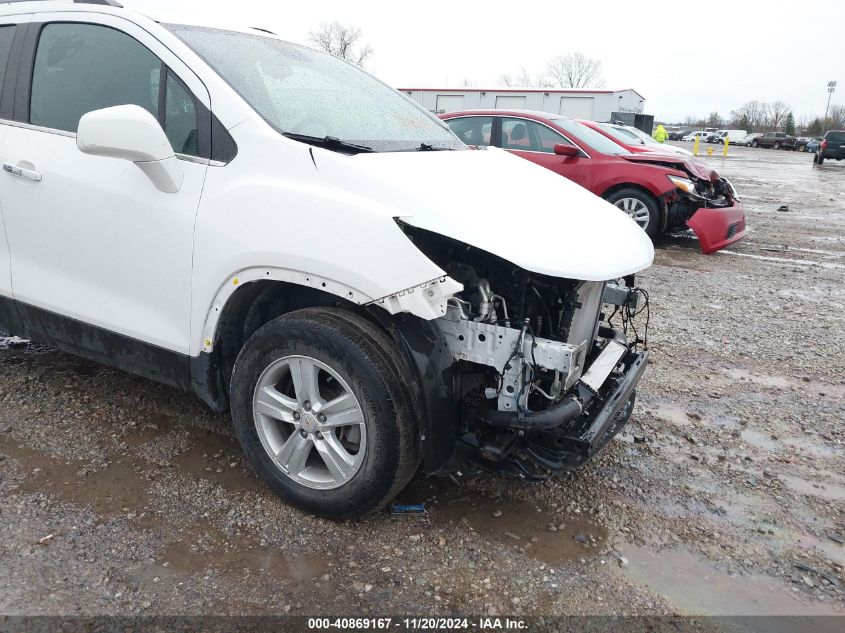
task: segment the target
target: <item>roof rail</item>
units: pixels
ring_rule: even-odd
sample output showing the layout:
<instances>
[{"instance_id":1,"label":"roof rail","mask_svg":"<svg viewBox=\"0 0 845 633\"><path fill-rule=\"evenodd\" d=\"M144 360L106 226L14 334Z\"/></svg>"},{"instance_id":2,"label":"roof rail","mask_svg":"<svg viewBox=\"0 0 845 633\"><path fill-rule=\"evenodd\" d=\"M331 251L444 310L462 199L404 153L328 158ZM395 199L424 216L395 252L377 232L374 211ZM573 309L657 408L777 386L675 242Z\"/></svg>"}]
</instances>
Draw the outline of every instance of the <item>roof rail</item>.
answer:
<instances>
[{"instance_id":1,"label":"roof rail","mask_svg":"<svg viewBox=\"0 0 845 633\"><path fill-rule=\"evenodd\" d=\"M83 4L89 4L104 5L119 8L123 8L122 4L116 0L69 0L74 3ZM45 0L0 0L0 4L11 4L24 2L43 1L47 1Z\"/></svg>"}]
</instances>

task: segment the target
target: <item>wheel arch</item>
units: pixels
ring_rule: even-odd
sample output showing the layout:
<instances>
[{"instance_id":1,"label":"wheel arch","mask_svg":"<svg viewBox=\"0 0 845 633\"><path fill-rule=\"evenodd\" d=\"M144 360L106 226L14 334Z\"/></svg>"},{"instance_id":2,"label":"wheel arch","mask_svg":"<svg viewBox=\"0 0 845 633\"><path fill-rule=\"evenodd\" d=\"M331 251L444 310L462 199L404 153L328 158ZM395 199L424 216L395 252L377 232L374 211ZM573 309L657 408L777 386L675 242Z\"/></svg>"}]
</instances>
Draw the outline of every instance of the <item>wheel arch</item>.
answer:
<instances>
[{"instance_id":1,"label":"wheel arch","mask_svg":"<svg viewBox=\"0 0 845 633\"><path fill-rule=\"evenodd\" d=\"M410 387L421 434L423 460L427 473L439 472L454 456L459 417L455 384L457 377L455 365L438 329L432 321L407 312L395 314L375 304L363 305L337 293L322 289L322 280L310 286L267 278L266 276L250 282L239 282L215 316L210 349L191 359L191 378L193 391L215 411L222 413L229 409L229 387L235 362L240 351L251 335L266 323L284 314L305 308L339 308L365 319L386 334L396 345L401 362L411 379Z\"/></svg>"}]
</instances>

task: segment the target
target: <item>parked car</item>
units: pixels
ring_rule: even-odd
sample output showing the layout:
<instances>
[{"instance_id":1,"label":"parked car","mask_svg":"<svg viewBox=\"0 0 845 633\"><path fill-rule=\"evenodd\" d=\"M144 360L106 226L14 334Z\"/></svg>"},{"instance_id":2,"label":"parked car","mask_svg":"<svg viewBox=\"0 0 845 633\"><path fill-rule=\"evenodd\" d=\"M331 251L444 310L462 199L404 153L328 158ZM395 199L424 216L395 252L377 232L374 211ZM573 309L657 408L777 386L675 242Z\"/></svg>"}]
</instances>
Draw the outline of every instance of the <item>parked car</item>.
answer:
<instances>
[{"instance_id":1,"label":"parked car","mask_svg":"<svg viewBox=\"0 0 845 633\"><path fill-rule=\"evenodd\" d=\"M692 132L692 130L680 130L678 131L670 132L669 136L669 140L673 140L678 141L682 140L684 137Z\"/></svg>"},{"instance_id":2,"label":"parked car","mask_svg":"<svg viewBox=\"0 0 845 633\"><path fill-rule=\"evenodd\" d=\"M598 123L587 120L579 120L579 122L605 135L633 152L663 152L693 157L691 151L665 143L659 143L647 134L636 128L629 126L624 126L608 123Z\"/></svg>"},{"instance_id":3,"label":"parked car","mask_svg":"<svg viewBox=\"0 0 845 633\"><path fill-rule=\"evenodd\" d=\"M845 156L845 130L834 130L826 132L815 152L814 158L814 162L820 165L824 163L824 160L829 159L842 160Z\"/></svg>"},{"instance_id":4,"label":"parked car","mask_svg":"<svg viewBox=\"0 0 845 633\"><path fill-rule=\"evenodd\" d=\"M696 131L688 134L682 138L682 141L694 142L697 138L703 143L709 137L710 133L705 131Z\"/></svg>"},{"instance_id":5,"label":"parked car","mask_svg":"<svg viewBox=\"0 0 845 633\"><path fill-rule=\"evenodd\" d=\"M636 223L612 205L563 178L501 151L470 151L445 124L401 94L348 63L262 32L166 24L102 1L8 4L0 8L0 63L7 70L1 103L10 105L0 138L0 329L193 392L216 412L231 411L235 434L254 468L276 494L311 512L340 520L380 508L418 472L446 474L471 463L535 480L545 471L574 469L600 450L629 419L648 354L602 319L602 303L631 308L643 298L630 276L651 265L654 247ZM702 182L701 195L726 184Z\"/></svg>"},{"instance_id":6,"label":"parked car","mask_svg":"<svg viewBox=\"0 0 845 633\"><path fill-rule=\"evenodd\" d=\"M781 132L767 132L752 140L751 147L758 147L771 148L776 150L781 149L793 149L795 144L795 137Z\"/></svg>"},{"instance_id":7,"label":"parked car","mask_svg":"<svg viewBox=\"0 0 845 633\"><path fill-rule=\"evenodd\" d=\"M574 181L625 211L653 238L670 229L691 227L699 238L702 250L707 254L721 249L745 236L745 217L740 200L731 184L705 165L688 157L662 152L632 152L607 136L575 120L549 113L521 110L474 110L440 115L462 139L477 138L485 126L492 125L491 143Z\"/></svg>"},{"instance_id":8,"label":"parked car","mask_svg":"<svg viewBox=\"0 0 845 633\"><path fill-rule=\"evenodd\" d=\"M708 142L713 143L724 144L726 136L728 139L729 144L741 144L748 135L745 130L720 130L708 139Z\"/></svg>"},{"instance_id":9,"label":"parked car","mask_svg":"<svg viewBox=\"0 0 845 633\"><path fill-rule=\"evenodd\" d=\"M797 137L794 144L794 150L797 151L803 152L807 151L807 145L814 139L810 137Z\"/></svg>"},{"instance_id":10,"label":"parked car","mask_svg":"<svg viewBox=\"0 0 845 633\"><path fill-rule=\"evenodd\" d=\"M805 146L803 151L811 153L815 153L821 143L822 139L820 138L813 138L807 142Z\"/></svg>"},{"instance_id":11,"label":"parked car","mask_svg":"<svg viewBox=\"0 0 845 633\"><path fill-rule=\"evenodd\" d=\"M756 139L757 139L764 135L761 133L751 133L746 136L743 140L741 144L747 147L751 147Z\"/></svg>"}]
</instances>

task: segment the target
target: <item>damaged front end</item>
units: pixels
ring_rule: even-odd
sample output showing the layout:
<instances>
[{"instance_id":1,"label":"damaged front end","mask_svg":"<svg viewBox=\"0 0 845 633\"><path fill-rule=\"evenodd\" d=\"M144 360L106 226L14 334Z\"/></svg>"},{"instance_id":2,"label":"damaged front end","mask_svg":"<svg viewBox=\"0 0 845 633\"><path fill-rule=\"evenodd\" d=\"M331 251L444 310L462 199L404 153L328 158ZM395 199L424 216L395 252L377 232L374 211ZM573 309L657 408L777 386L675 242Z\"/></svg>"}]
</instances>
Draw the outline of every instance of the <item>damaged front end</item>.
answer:
<instances>
[{"instance_id":1,"label":"damaged front end","mask_svg":"<svg viewBox=\"0 0 845 633\"><path fill-rule=\"evenodd\" d=\"M405 227L415 245L465 288L448 300L446 315L433 322L451 358L453 383L459 413L452 469L468 462L531 479L541 478L546 471L566 471L581 465L600 450L625 425L632 411L636 386L646 366L647 294L635 287L632 275L617 283L563 279L528 272L496 256L433 233Z\"/></svg>"},{"instance_id":2,"label":"damaged front end","mask_svg":"<svg viewBox=\"0 0 845 633\"><path fill-rule=\"evenodd\" d=\"M739 197L730 181L720 177L714 170L705 177L700 177L688 172L686 177L670 175L667 177L676 188L663 195L664 207L667 211L667 229L690 227L697 235L704 255L720 250L746 236L745 214Z\"/></svg>"}]
</instances>

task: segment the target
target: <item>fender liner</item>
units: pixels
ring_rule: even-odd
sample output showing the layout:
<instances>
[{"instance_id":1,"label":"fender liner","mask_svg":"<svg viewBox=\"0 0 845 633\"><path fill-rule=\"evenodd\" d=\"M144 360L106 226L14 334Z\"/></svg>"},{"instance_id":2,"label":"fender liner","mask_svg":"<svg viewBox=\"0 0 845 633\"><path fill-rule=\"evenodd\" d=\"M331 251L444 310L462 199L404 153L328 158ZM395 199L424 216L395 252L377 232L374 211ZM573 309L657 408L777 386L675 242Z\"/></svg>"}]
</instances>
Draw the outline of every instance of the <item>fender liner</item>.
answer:
<instances>
[{"instance_id":1,"label":"fender liner","mask_svg":"<svg viewBox=\"0 0 845 633\"><path fill-rule=\"evenodd\" d=\"M390 316L386 311L370 309L370 313L385 329L398 345L414 375L414 397L420 423L423 470L428 476L452 471L461 429L457 365L446 341L435 323L406 313Z\"/></svg>"}]
</instances>

